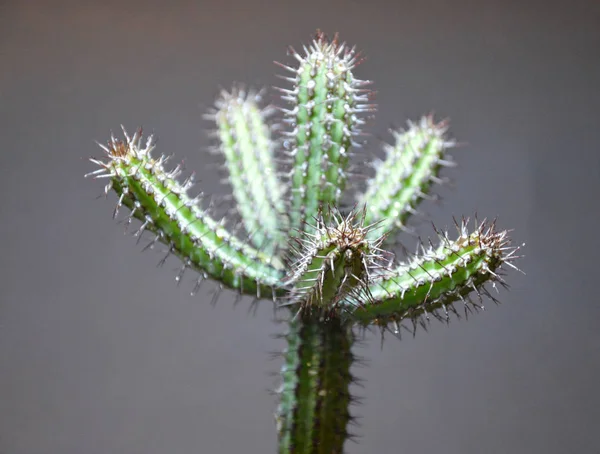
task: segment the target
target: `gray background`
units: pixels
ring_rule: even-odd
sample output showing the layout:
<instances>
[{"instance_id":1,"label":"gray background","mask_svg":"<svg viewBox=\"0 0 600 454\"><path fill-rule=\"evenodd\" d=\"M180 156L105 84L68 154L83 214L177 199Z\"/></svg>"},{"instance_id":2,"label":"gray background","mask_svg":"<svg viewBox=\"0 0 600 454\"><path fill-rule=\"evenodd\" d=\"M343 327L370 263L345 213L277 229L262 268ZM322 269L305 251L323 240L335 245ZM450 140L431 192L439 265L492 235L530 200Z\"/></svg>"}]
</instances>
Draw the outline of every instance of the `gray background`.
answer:
<instances>
[{"instance_id":1,"label":"gray background","mask_svg":"<svg viewBox=\"0 0 600 454\"><path fill-rule=\"evenodd\" d=\"M240 80L255 86L279 84L273 59L286 61L285 45L307 43L317 27L358 45L369 59L355 71L359 77L374 79L379 111L371 126L371 149L380 154L378 139L389 140L388 127L433 110L440 117L451 117L453 136L468 144L453 153L461 166L447 173L456 184L440 189L444 204L423 206L439 226L451 224L451 215L499 216L500 226L514 229L515 243L528 242L520 265L528 274L508 273L512 290L501 294L502 306L487 305L485 312L465 322L433 323L430 330L399 341L390 337L380 350L378 335L370 335L358 351L370 364L355 371L367 384L355 392L365 400L354 412L361 416L360 442L347 444L350 453L566 453L600 453L597 427L600 420L600 342L598 294L600 147L600 4L596 2L413 1L409 2L265 2L240 0L215 2L0 2L0 238L0 453L7 454L193 453L274 452L276 439L272 415L277 401L267 393L281 364L267 355L283 346L269 336L280 332L266 303L252 317L242 306L232 309L233 294L225 292L214 309L209 304L210 285L191 298L192 275L178 288L174 281L176 260L157 270L160 253L144 251L110 218L115 198L95 200L103 186L82 176L95 168L85 159L100 152L92 140L104 141L122 122L131 130L141 124L159 134L159 149L186 161L189 168L197 169L206 192L226 193L205 152L207 123L200 118L221 87ZM419 229L426 236L432 231L425 221Z\"/></svg>"}]
</instances>

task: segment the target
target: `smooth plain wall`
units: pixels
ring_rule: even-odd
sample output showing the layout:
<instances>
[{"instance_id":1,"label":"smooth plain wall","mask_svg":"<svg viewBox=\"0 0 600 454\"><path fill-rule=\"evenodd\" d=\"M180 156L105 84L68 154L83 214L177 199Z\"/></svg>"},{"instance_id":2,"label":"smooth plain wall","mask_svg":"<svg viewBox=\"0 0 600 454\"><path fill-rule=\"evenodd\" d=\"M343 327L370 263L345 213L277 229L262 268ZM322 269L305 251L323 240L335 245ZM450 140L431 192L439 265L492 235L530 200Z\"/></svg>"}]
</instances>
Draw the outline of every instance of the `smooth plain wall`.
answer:
<instances>
[{"instance_id":1,"label":"smooth plain wall","mask_svg":"<svg viewBox=\"0 0 600 454\"><path fill-rule=\"evenodd\" d=\"M102 183L82 178L95 167L86 159L101 152L93 140L105 141L122 124L131 130L141 125L159 136L159 152L171 153L195 170L206 193L228 193L214 169L218 159L206 153L208 123L201 118L219 90L239 81L258 87L285 84L272 60L287 61L286 46L307 43L318 27L359 47L368 59L355 70L359 77L374 80L379 110L372 122L368 152L381 156L381 141L391 141L388 128L432 111L440 118L450 117L452 135L464 144L452 153L460 166L446 173L454 183L439 189L444 203L423 205L427 215L416 229L425 237L433 233L428 218L441 227L452 226L452 216L498 217L499 226L511 229L515 244L527 242L519 265L528 275L507 272L512 291L500 293L501 306L487 302L486 311L467 320L438 323L399 342L389 335L381 349L378 334L369 335L357 352L370 364L355 370L366 386L354 390L364 403L353 411L360 417L359 442L346 445L349 453L600 453L596 429L600 416L600 345L598 287L600 160L599 148L600 4L596 1L545 2L475 1L307 1L299 3L224 0L219 2L147 1L0 2L0 269L0 452L4 454L266 453L275 451L274 398L269 393L281 363L268 357L284 345L270 336L282 332L266 302L248 316L246 299L234 310L232 293L224 292L212 309L210 284L192 298L193 275L175 285L176 259L157 270L160 252L144 252L111 216L116 197L101 200ZM408 247L416 238L404 237Z\"/></svg>"}]
</instances>

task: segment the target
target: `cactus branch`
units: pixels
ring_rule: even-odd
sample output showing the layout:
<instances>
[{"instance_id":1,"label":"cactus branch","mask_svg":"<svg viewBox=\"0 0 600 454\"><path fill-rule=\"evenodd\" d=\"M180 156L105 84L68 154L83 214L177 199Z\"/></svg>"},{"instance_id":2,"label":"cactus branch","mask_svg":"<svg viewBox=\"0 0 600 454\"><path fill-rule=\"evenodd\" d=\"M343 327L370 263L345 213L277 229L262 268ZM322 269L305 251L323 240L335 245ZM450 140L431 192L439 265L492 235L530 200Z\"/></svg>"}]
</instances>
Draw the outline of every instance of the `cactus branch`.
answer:
<instances>
[{"instance_id":1,"label":"cactus branch","mask_svg":"<svg viewBox=\"0 0 600 454\"><path fill-rule=\"evenodd\" d=\"M336 306L345 298L352 295L359 297L365 295L372 274L377 273L388 264L384 260L392 260L380 247L384 237L373 240L366 239L373 226L364 226L365 210L361 213L354 211L344 218L335 210L330 210L326 217L320 212L313 233L304 232L302 237L294 239L299 246L296 252L296 261L290 267L290 273L285 282L291 286L290 296L288 306L299 305L302 311L337 311ZM326 223L325 218L331 219L330 224Z\"/></svg>"},{"instance_id":2,"label":"cactus branch","mask_svg":"<svg viewBox=\"0 0 600 454\"><path fill-rule=\"evenodd\" d=\"M432 184L441 182L438 174L442 168L454 165L449 156L446 156L446 150L455 144L445 136L448 125L444 122L436 124L431 116L424 116L416 123L410 123L407 131L394 131L395 146L386 146L386 159L375 164L376 174L368 183L365 193L359 196L359 203L365 204L368 208L366 222L380 222L380 228L374 233L379 235L404 228L408 219L416 210L418 204L429 194Z\"/></svg>"},{"instance_id":3,"label":"cactus branch","mask_svg":"<svg viewBox=\"0 0 600 454\"><path fill-rule=\"evenodd\" d=\"M130 217L138 218L143 223L135 235L140 236L145 229L154 232L160 241L168 245L169 249L183 260L186 265L208 275L233 289L256 295L275 295L281 276L281 262L257 250L233 237L223 226L210 217L208 213L199 207L198 201L187 196L191 181L182 184L177 181L180 171L179 166L170 172L164 169L165 157L154 159L151 154L155 146L151 135L142 147L142 133L140 129L130 138L124 129L125 142L112 137L107 146L101 145L107 155L105 160L92 158L92 162L100 166L99 170L88 174L97 178L105 177L110 179L105 191L112 189L119 195L115 216L121 205L125 205L131 210Z\"/></svg>"},{"instance_id":4,"label":"cactus branch","mask_svg":"<svg viewBox=\"0 0 600 454\"><path fill-rule=\"evenodd\" d=\"M216 134L219 138L218 151L223 154L237 208L240 213L244 225L251 238L254 245L266 254L274 254L276 250L285 247L285 234L287 221L284 215L285 207L282 197L283 189L278 183L270 126L266 121L272 109L261 109L259 105L261 101L260 93L248 92L235 87L231 92L223 91L215 104L215 108L205 117L215 121L218 127Z\"/></svg>"},{"instance_id":5,"label":"cactus branch","mask_svg":"<svg viewBox=\"0 0 600 454\"><path fill-rule=\"evenodd\" d=\"M295 67L280 65L294 74L287 78L293 85L292 90L282 89L284 100L292 104L291 109L282 109L290 129L284 133L289 154L292 158L290 194L291 198L290 214L292 230L289 234L293 237L306 228L310 228L312 219L317 217L319 210L327 206L338 206L346 185L348 161L351 147L356 145L354 137L360 133L360 126L364 123L359 114L373 110L373 105L367 104L369 91L362 88L369 82L356 79L352 72L356 64L356 52L339 43L336 36L332 41L327 41L324 34L318 33L311 46L305 49L304 56L292 49L291 53L298 63Z\"/></svg>"},{"instance_id":6,"label":"cactus branch","mask_svg":"<svg viewBox=\"0 0 600 454\"><path fill-rule=\"evenodd\" d=\"M435 313L441 307L445 313L441 317L448 318L448 310L455 301L463 301L466 310L471 306L481 307L467 298L469 294L475 293L479 296L483 293L494 299L483 286L488 283L505 285L500 270L503 264L513 266L510 262L517 258L515 254L519 248L510 246L510 241L506 231L497 231L494 223L480 222L472 233L468 232L468 219L457 225L459 237L451 241L447 232L438 232L439 244L436 248L431 243L427 249L422 245L422 254L415 255L406 263L399 264L386 278L373 281L369 288L369 303L364 303L360 298L346 302L355 309L349 309L354 320L361 324L385 325L419 317L423 314Z\"/></svg>"}]
</instances>

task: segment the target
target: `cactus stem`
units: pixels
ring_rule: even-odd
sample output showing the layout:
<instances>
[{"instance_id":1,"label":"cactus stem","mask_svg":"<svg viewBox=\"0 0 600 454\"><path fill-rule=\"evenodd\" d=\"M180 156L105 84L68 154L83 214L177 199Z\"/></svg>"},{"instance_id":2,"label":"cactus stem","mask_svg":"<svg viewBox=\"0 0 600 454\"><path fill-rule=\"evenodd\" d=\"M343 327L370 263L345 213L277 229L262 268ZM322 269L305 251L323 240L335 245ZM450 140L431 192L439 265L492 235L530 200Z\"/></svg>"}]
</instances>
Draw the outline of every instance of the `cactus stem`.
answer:
<instances>
[{"instance_id":1,"label":"cactus stem","mask_svg":"<svg viewBox=\"0 0 600 454\"><path fill-rule=\"evenodd\" d=\"M361 324L389 325L407 319L418 319L423 313L427 317L433 313L437 318L437 310L442 308L447 320L448 310L454 302L460 300L467 306L469 303L468 294L475 293L481 301L481 294L488 295L485 284L490 283L495 288L495 284L505 285L500 268L504 265L517 268L512 262L518 258L516 254L520 247L511 246L507 231L496 231L495 222L477 221L473 233L468 232L469 219L464 219L456 226L460 236L455 240L450 240L448 232L436 230L439 238L439 246L430 245L427 249L422 242L418 247L422 252L417 252L408 262L400 264L383 278L374 280L369 287L369 302L365 303L359 298L347 298L343 304L351 318Z\"/></svg>"},{"instance_id":2,"label":"cactus stem","mask_svg":"<svg viewBox=\"0 0 600 454\"><path fill-rule=\"evenodd\" d=\"M145 146L141 145L142 133L140 128L132 138L123 130L126 141L118 140L113 136L107 146L101 145L107 156L104 160L91 158L92 162L100 166L103 173L95 172L87 175L96 178L111 178L112 188L118 195L118 200L114 213L115 217L122 205L126 205L131 211L131 216L139 219L142 223L136 234L140 239L142 231L150 230L156 233L158 240L169 246L169 253L160 261L161 265L173 253L197 269L221 281L229 287L259 294L263 291L269 291L279 283L281 265L269 255L265 254L238 240L223 228L224 220L216 222L187 195L190 181L183 185L176 180L182 169L178 166L168 172L163 166L169 157L153 158L151 154L155 147L152 136L147 139Z\"/></svg>"},{"instance_id":3,"label":"cactus stem","mask_svg":"<svg viewBox=\"0 0 600 454\"><path fill-rule=\"evenodd\" d=\"M417 205L430 193L432 184L440 184L444 182L438 175L442 168L455 166L454 162L446 155L446 150L455 144L445 136L448 126L446 121L435 124L431 116L424 116L417 124L410 122L407 131L394 131L395 145L385 147L387 158L383 161L376 161L374 166L376 170L375 176L368 183L366 191L358 197L359 202L368 205L367 221L371 222L377 220L382 220L380 233L404 228L409 217L415 214Z\"/></svg>"}]
</instances>

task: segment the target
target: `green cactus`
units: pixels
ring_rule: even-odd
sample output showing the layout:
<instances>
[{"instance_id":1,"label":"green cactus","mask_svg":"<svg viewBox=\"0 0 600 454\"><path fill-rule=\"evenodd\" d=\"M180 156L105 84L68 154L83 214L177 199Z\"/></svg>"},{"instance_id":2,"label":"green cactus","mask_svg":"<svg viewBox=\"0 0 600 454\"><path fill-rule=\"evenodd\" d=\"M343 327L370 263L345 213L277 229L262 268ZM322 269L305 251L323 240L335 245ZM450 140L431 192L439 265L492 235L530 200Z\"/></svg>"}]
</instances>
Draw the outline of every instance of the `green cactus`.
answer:
<instances>
[{"instance_id":1,"label":"green cactus","mask_svg":"<svg viewBox=\"0 0 600 454\"><path fill-rule=\"evenodd\" d=\"M281 371L282 385L278 391L280 402L276 418L279 441L279 452L330 453L343 452L343 444L350 435L347 427L352 418L349 408L355 398L349 393L349 386L355 380L350 371L351 366L355 359L351 350L355 338L351 325L343 322L340 318L333 318L327 323L323 323L319 318L304 314L289 324L289 331L286 336L288 347L283 355L284 364Z\"/></svg>"},{"instance_id":2,"label":"green cactus","mask_svg":"<svg viewBox=\"0 0 600 454\"><path fill-rule=\"evenodd\" d=\"M291 49L292 54L299 64L295 66L280 65L293 75L284 78L293 84L292 89L279 89L283 94L283 99L292 105L290 109L282 109L285 115L283 122L289 126L289 130L284 132L286 153L291 157L291 181L289 188L291 202L290 213L292 229L289 234L294 237L310 227L319 210L324 206L338 206L347 180L346 172L355 136L360 133L360 126L364 123L359 114L375 109L368 103L368 89L361 88L370 82L356 79L352 71L356 63L355 50L338 43L337 36L330 42L320 33L303 55Z\"/></svg>"},{"instance_id":3,"label":"green cactus","mask_svg":"<svg viewBox=\"0 0 600 454\"><path fill-rule=\"evenodd\" d=\"M274 147L270 125L265 122L273 109L260 109L261 94L235 89L230 93L223 90L215 105L215 109L205 117L216 122L218 129L215 134L219 140L217 151L225 157L235 200L246 230L251 233L251 242L267 254L274 254L277 249L285 247L287 223L283 198L283 189L277 178L277 168L274 161Z\"/></svg>"},{"instance_id":4,"label":"green cactus","mask_svg":"<svg viewBox=\"0 0 600 454\"><path fill-rule=\"evenodd\" d=\"M368 207L367 222L381 221L380 233L403 229L406 225L408 219L415 211L422 199L429 197L431 184L442 183L439 173L442 168L452 166L453 162L446 154L446 150L454 146L454 141L445 138L447 127L445 123L435 124L431 115L423 118L416 124L410 123L408 131L394 131L395 145L386 147L387 159L375 163L376 175L369 181L367 189L358 199L360 203Z\"/></svg>"},{"instance_id":5,"label":"green cactus","mask_svg":"<svg viewBox=\"0 0 600 454\"><path fill-rule=\"evenodd\" d=\"M290 273L282 285L290 288L290 301L279 306L297 306L300 312L317 312L330 311L334 313L353 295L360 300L367 291L371 274L384 268L380 262L385 258L384 251L379 248L382 238L376 241L368 240L369 228L364 227L365 211L360 218L357 213L352 212L344 219L337 212L329 210L326 216L320 211L316 226L310 226L312 234L305 232L303 241L296 238L292 240L300 245L293 254L298 258L289 268ZM330 225L326 224L325 218L332 219Z\"/></svg>"},{"instance_id":6,"label":"green cactus","mask_svg":"<svg viewBox=\"0 0 600 454\"><path fill-rule=\"evenodd\" d=\"M127 224L135 218L142 223L134 235L140 237L146 229L155 235L148 247L160 242L183 261L182 271L190 267L199 273L198 283L207 277L239 293L272 300L289 325L279 391L280 403L276 416L280 452L321 453L343 452L344 441L349 437L351 365L354 358L351 349L357 327L375 326L398 335L403 321L425 326L430 317L447 319L450 311L458 315L457 301L466 313L481 306L482 294L492 298L484 285L504 284L500 269L517 258L506 232L497 230L494 222L476 222L470 232L468 219L457 222L458 238L452 239L447 231L438 232L438 244L419 245L420 251L401 262L392 251L385 250L425 198L430 198L433 185L441 183L440 171L454 163L446 152L455 143L447 137L447 123L435 123L430 115L422 118L404 131L394 131L395 145L386 147L387 157L375 165L375 174L362 194L355 194L358 204L351 210L341 204L348 183L350 158L364 120L361 115L374 110L366 83L353 76L358 57L355 50L319 32L303 54L290 50L296 65L280 65L291 73L291 88L282 89L283 99L292 105L282 109L285 128L281 131L270 122L272 107L262 105L262 93L241 90L223 91L207 118L215 122L216 153L223 155L240 221L236 229L228 229L225 221L218 221L200 197L189 196L194 174L180 182L181 169L165 170L166 156L152 156L155 146L151 136L143 144L141 130L101 146L107 156L90 160L100 167L87 175L109 180L104 192L114 191L118 198L115 216L122 205L129 209ZM243 227L245 235L235 233Z\"/></svg>"}]
</instances>

